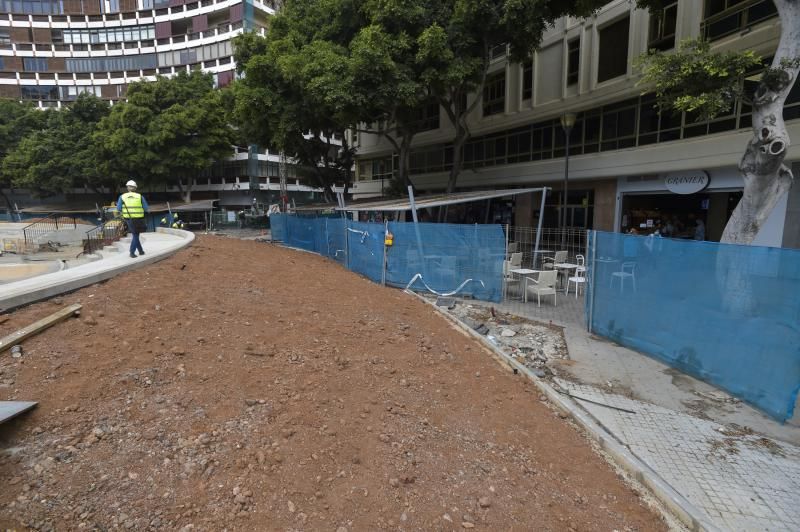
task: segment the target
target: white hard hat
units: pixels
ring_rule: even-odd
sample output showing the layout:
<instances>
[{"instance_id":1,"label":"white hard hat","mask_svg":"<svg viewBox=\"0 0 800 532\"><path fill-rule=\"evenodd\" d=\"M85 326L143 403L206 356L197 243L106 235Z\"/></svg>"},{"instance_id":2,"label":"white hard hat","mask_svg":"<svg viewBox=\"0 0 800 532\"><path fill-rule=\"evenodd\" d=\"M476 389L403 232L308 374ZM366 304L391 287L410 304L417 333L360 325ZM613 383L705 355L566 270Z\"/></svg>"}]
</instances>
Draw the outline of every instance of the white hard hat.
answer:
<instances>
[{"instance_id":1,"label":"white hard hat","mask_svg":"<svg viewBox=\"0 0 800 532\"><path fill-rule=\"evenodd\" d=\"M129 180L126 184L127 187L137 187L137 185L135 181L131 180Z\"/></svg>"}]
</instances>

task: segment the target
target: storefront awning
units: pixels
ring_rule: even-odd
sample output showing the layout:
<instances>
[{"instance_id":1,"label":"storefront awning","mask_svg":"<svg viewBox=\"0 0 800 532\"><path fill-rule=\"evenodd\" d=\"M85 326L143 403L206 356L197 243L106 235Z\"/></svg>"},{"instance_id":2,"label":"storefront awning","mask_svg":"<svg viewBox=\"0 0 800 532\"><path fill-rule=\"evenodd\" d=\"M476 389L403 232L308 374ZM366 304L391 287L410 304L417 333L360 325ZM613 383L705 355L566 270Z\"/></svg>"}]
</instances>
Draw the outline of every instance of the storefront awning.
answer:
<instances>
[{"instance_id":1,"label":"storefront awning","mask_svg":"<svg viewBox=\"0 0 800 532\"><path fill-rule=\"evenodd\" d=\"M462 192L446 194L427 195L416 197L414 202L417 210L429 208L470 202L483 201L495 198L504 197L543 191L543 187L536 188L506 189ZM356 204L350 204L343 208L336 207L336 211L392 212L412 211L412 207L409 197L389 200L369 201Z\"/></svg>"}]
</instances>

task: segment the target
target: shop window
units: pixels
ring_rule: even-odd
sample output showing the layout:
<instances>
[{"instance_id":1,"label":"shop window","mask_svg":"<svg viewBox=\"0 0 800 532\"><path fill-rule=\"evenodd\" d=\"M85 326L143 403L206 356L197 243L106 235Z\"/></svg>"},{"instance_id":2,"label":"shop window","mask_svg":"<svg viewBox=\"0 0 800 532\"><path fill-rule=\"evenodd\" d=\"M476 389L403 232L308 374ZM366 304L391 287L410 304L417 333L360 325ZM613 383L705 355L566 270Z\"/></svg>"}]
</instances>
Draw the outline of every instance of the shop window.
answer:
<instances>
[{"instance_id":1,"label":"shop window","mask_svg":"<svg viewBox=\"0 0 800 532\"><path fill-rule=\"evenodd\" d=\"M598 82L606 81L626 74L628 65L628 47L630 18L627 16L622 19L606 26L599 30L599 52L598 75Z\"/></svg>"},{"instance_id":2,"label":"shop window","mask_svg":"<svg viewBox=\"0 0 800 532\"><path fill-rule=\"evenodd\" d=\"M754 25L777 15L777 11L772 0L706 0L704 16L702 27L702 33L706 39L712 41L746 29Z\"/></svg>"},{"instance_id":3,"label":"shop window","mask_svg":"<svg viewBox=\"0 0 800 532\"><path fill-rule=\"evenodd\" d=\"M486 80L483 92L483 116L488 116L504 112L505 106L505 71L504 69L496 73L489 75Z\"/></svg>"},{"instance_id":4,"label":"shop window","mask_svg":"<svg viewBox=\"0 0 800 532\"><path fill-rule=\"evenodd\" d=\"M523 65L522 72L522 100L528 100L532 99L533 81L533 63L532 59L526 61Z\"/></svg>"},{"instance_id":5,"label":"shop window","mask_svg":"<svg viewBox=\"0 0 800 532\"><path fill-rule=\"evenodd\" d=\"M578 84L579 76L580 52L580 39L576 38L568 42L567 47L567 86Z\"/></svg>"},{"instance_id":6,"label":"shop window","mask_svg":"<svg viewBox=\"0 0 800 532\"><path fill-rule=\"evenodd\" d=\"M655 12L651 12L648 36L648 49L654 49L664 51L674 48L677 16L677 8L678 2L674 2Z\"/></svg>"}]
</instances>

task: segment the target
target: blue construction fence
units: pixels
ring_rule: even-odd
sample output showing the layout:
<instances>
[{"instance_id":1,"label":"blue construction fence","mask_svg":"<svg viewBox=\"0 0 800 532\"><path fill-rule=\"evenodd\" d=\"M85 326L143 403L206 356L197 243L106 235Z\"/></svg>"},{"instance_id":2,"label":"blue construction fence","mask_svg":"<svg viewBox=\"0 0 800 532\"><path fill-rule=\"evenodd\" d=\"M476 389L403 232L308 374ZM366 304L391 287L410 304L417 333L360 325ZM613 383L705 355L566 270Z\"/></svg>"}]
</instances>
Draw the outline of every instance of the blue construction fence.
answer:
<instances>
[{"instance_id":1,"label":"blue construction fence","mask_svg":"<svg viewBox=\"0 0 800 532\"><path fill-rule=\"evenodd\" d=\"M454 293L482 300L498 302L502 299L503 278L502 271L505 254L506 237L502 225L469 225L426 223L415 224L398 222L378 223L357 222L338 217L309 217L275 214L270 219L273 240L328 257L376 282L384 282L388 285L404 288L413 281L411 289L444 295ZM393 236L393 245L384 247L384 238L387 229Z\"/></svg>"},{"instance_id":2,"label":"blue construction fence","mask_svg":"<svg viewBox=\"0 0 800 532\"><path fill-rule=\"evenodd\" d=\"M589 248L590 286L586 301L587 318L593 332L650 355L684 372L718 386L781 421L792 417L800 385L800 250L735 245L591 231Z\"/></svg>"}]
</instances>

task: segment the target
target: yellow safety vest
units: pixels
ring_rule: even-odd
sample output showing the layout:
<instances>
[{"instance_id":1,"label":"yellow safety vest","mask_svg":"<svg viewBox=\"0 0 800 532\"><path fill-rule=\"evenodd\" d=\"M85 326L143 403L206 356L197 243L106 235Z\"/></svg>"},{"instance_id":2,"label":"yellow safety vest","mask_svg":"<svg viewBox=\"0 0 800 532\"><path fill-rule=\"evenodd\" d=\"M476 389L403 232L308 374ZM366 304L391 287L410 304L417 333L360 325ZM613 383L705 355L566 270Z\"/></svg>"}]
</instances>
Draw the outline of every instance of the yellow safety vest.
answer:
<instances>
[{"instance_id":1,"label":"yellow safety vest","mask_svg":"<svg viewBox=\"0 0 800 532\"><path fill-rule=\"evenodd\" d=\"M123 206L121 214L123 218L144 218L145 214L143 206L141 194L133 192L127 192L121 196Z\"/></svg>"}]
</instances>

